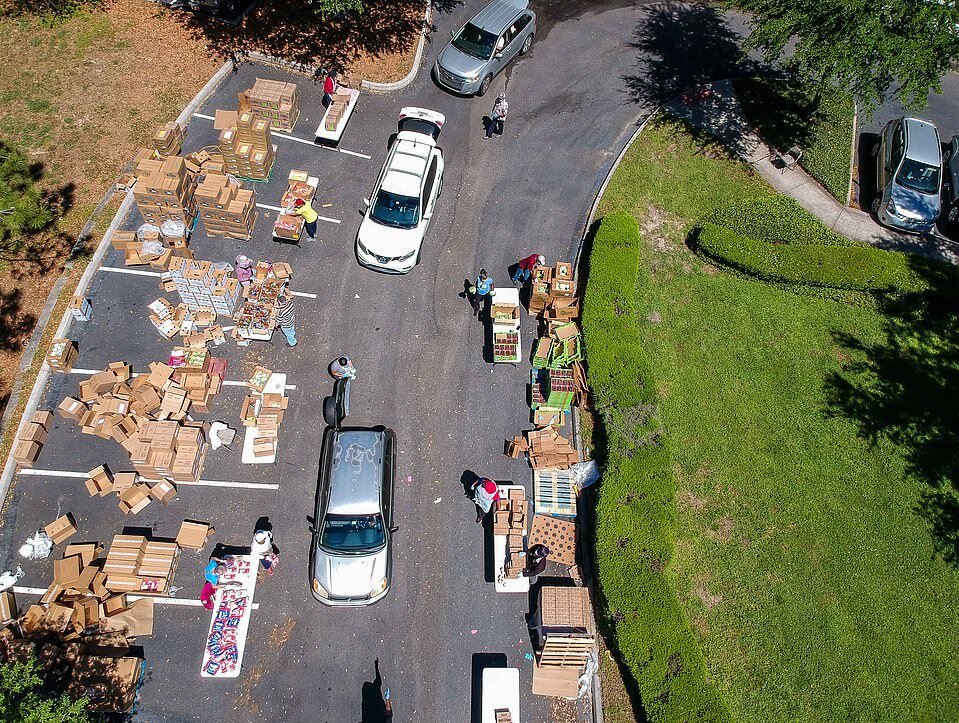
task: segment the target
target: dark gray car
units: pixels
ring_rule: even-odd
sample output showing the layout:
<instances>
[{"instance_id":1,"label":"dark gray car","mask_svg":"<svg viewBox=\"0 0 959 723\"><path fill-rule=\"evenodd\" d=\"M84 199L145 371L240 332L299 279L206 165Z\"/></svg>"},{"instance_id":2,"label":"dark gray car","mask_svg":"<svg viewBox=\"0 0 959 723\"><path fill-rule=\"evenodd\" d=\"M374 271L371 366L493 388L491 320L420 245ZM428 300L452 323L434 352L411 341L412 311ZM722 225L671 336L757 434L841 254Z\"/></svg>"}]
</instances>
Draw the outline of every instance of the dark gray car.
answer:
<instances>
[{"instance_id":1,"label":"dark gray car","mask_svg":"<svg viewBox=\"0 0 959 723\"><path fill-rule=\"evenodd\" d=\"M318 601L331 606L361 606L373 604L388 594L391 581L391 550L395 457L395 433L390 429L382 427L371 428L350 427L326 430L321 455L311 551L311 592Z\"/></svg>"},{"instance_id":2,"label":"dark gray car","mask_svg":"<svg viewBox=\"0 0 959 723\"><path fill-rule=\"evenodd\" d=\"M519 55L527 54L531 48L535 31L535 13L528 9L528 0L493 0L453 35L452 40L438 56L434 66L434 77L440 85L461 94L482 96L486 93L494 77Z\"/></svg>"},{"instance_id":3,"label":"dark gray car","mask_svg":"<svg viewBox=\"0 0 959 723\"><path fill-rule=\"evenodd\" d=\"M946 180L944 187L946 206L946 219L951 224L959 224L959 135L954 135L951 140L944 154L944 161L946 172Z\"/></svg>"}]
</instances>

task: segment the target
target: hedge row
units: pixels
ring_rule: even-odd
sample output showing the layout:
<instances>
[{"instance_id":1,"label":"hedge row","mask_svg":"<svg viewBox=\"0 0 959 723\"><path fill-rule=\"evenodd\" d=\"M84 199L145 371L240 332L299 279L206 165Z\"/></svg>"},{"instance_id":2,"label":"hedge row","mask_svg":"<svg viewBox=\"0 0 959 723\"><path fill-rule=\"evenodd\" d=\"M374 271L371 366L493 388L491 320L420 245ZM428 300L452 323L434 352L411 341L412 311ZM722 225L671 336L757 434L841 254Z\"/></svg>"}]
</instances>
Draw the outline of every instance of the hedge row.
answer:
<instances>
[{"instance_id":1,"label":"hedge row","mask_svg":"<svg viewBox=\"0 0 959 723\"><path fill-rule=\"evenodd\" d=\"M845 247L811 244L776 243L749 237L730 229L706 221L696 230L693 240L697 247L706 255L720 263L766 281L872 292L921 291L927 287L922 270L928 265L915 257L900 252L886 251L863 245Z\"/></svg>"},{"instance_id":2,"label":"hedge row","mask_svg":"<svg viewBox=\"0 0 959 723\"><path fill-rule=\"evenodd\" d=\"M583 311L583 330L591 390L606 431L608 451L598 498L596 541L597 570L606 621L613 632L618 652L637 682L643 706L651 721L729 721L730 713L718 691L709 682L705 660L683 610L664 574L673 552L676 529L676 483L672 471L669 448L656 412L656 397L649 358L643 349L635 318L634 295L639 267L639 230L629 213L614 213L603 218L593 240Z\"/></svg>"},{"instance_id":3,"label":"hedge row","mask_svg":"<svg viewBox=\"0 0 959 723\"><path fill-rule=\"evenodd\" d=\"M813 245L856 246L860 244L830 229L792 198L784 195L772 195L755 198L748 198L735 205L719 207L703 219L716 225L732 229L747 237L778 243Z\"/></svg>"}]
</instances>

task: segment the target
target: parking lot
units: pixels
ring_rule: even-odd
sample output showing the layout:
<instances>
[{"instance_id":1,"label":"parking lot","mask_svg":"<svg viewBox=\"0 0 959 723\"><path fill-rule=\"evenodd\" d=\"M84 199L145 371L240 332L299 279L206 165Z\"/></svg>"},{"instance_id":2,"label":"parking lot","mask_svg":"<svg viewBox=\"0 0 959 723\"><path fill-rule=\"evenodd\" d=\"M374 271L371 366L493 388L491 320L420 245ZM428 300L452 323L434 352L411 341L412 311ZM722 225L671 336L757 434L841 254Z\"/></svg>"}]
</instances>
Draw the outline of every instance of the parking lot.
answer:
<instances>
[{"instance_id":1,"label":"parking lot","mask_svg":"<svg viewBox=\"0 0 959 723\"><path fill-rule=\"evenodd\" d=\"M89 497L82 485L87 471L105 462L114 472L132 469L124 449L112 441L81 435L76 425L58 418L34 470L17 475L8 500L0 542L10 561L24 539L59 515L72 511L80 528L73 541L108 541L125 527L148 529L155 537L173 537L182 519L200 519L216 525L215 544L248 545L257 518L270 517L281 559L276 575L259 584L242 672L236 681L210 681L197 675L210 616L197 600L209 551L184 553L175 581L177 604L158 603L154 635L140 639L148 666L137 717L153 722L217 719L230 709L235 720L359 721L374 678L374 661L378 657L384 685L392 688L398 720L468 720L477 703L475 673L492 655L521 670L524 721L555 720L550 699L530 696L531 649L526 620L532 595L496 595L484 575L486 544L460 480L468 470L531 487L528 464L502 455L503 440L529 427L526 387L529 364L491 366L483 361L484 329L457 294L482 265L500 286L510 283L505 267L531 252L542 251L552 261L574 257L592 196L643 109L625 100L621 89L585 84L574 99L567 88L590 77L620 77L634 66L637 52L607 30L639 23L643 10L631 6L556 24L528 56L495 81L488 99L457 98L434 87L427 72L440 43L431 44L416 82L397 94L363 94L337 151L313 145L311 137L321 115L320 92L310 81L278 70L247 64L228 77L189 123L184 153L217 143L212 117L217 109L235 109L237 95L257 77L298 82L302 114L291 136L273 135L279 151L270 181L255 184L260 215L251 242L206 237L202 220L189 245L198 259L232 261L237 254L292 264L299 346L289 350L281 337L242 349L231 342L210 351L229 360L224 387L206 418L237 426L244 381L257 363L288 375L290 401L275 465L241 465L238 445L209 453L198 485L179 484L179 498L166 508L155 502L135 517L123 517L113 498ZM398 441L393 587L386 600L368 609L331 609L315 603L309 594L307 564L322 423L320 404L332 386L325 365L343 352L351 356L360 372L352 391L350 423L393 427ZM358 267L352 250L363 202L383 161L403 105L432 107L448 117L440 141L446 155L446 179L419 267L403 278L379 275ZM72 374L53 374L39 408L52 410L89 373L120 359L142 372L151 361L166 360L174 343L161 338L149 321L146 305L159 296L157 274L148 267L124 267L121 253L110 250L92 284L93 317L71 328L81 352ZM269 235L288 174L295 167L320 178L315 207L321 216L317 241L297 247L275 244ZM482 119L496 91L508 83L512 115L504 138L482 141ZM23 565L28 575L18 583L20 607L51 581L52 559ZM437 38L462 22L483 3L471 2L442 18ZM576 41L583 31L604 39L586 50ZM135 229L142 222L134 209L122 228ZM534 339L534 323L524 316L524 339Z\"/></svg>"}]
</instances>

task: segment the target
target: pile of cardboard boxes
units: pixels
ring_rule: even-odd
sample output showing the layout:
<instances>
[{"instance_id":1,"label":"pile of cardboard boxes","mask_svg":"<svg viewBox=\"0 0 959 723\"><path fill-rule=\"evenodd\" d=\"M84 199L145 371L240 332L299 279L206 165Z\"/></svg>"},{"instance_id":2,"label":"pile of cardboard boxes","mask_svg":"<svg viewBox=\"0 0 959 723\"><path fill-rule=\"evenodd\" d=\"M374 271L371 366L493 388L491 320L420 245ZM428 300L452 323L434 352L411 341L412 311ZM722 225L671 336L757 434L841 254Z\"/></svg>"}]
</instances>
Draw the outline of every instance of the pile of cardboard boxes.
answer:
<instances>
[{"instance_id":1,"label":"pile of cardboard boxes","mask_svg":"<svg viewBox=\"0 0 959 723\"><path fill-rule=\"evenodd\" d=\"M180 546L175 542L162 542L149 540L142 535L125 535L121 534L114 537L102 569L106 576L104 585L110 592L133 593L144 595L169 595L169 590L174 578L180 557Z\"/></svg>"},{"instance_id":2,"label":"pile of cardboard boxes","mask_svg":"<svg viewBox=\"0 0 959 723\"><path fill-rule=\"evenodd\" d=\"M151 140L151 146L160 156L174 156L179 154L186 136L186 129L174 121L164 124L156 131Z\"/></svg>"},{"instance_id":3,"label":"pile of cardboard boxes","mask_svg":"<svg viewBox=\"0 0 959 723\"><path fill-rule=\"evenodd\" d=\"M569 262L559 262L553 267L536 266L533 271L531 292L528 310L532 314L543 314L546 320L566 320L578 317L579 311L575 283L573 279L572 266Z\"/></svg>"},{"instance_id":4,"label":"pile of cardboard boxes","mask_svg":"<svg viewBox=\"0 0 959 723\"><path fill-rule=\"evenodd\" d=\"M38 411L33 414L30 422L23 426L19 432L13 448L12 455L15 462L22 467L32 467L36 461L47 439L53 419L52 413L48 411Z\"/></svg>"},{"instance_id":5,"label":"pile of cardboard boxes","mask_svg":"<svg viewBox=\"0 0 959 723\"><path fill-rule=\"evenodd\" d=\"M133 188L133 195L144 222L158 226L165 220L174 220L182 222L188 230L192 228L197 216L197 209L194 197L196 174L195 169L189 168L184 158L177 156L170 156L159 160L149 159L140 160L136 167L136 182Z\"/></svg>"},{"instance_id":6,"label":"pile of cardboard boxes","mask_svg":"<svg viewBox=\"0 0 959 723\"><path fill-rule=\"evenodd\" d=\"M112 247L123 253L125 265L143 265L148 264L152 267L161 270L167 270L173 259L178 258L192 259L193 255L188 246L188 239L184 236L167 237L160 231L152 231L145 229L141 232L144 238L139 237L137 232L127 231L113 231L111 238Z\"/></svg>"},{"instance_id":7,"label":"pile of cardboard boxes","mask_svg":"<svg viewBox=\"0 0 959 723\"><path fill-rule=\"evenodd\" d=\"M162 278L171 282L173 288L179 295L182 303L192 311L212 311L215 315L232 316L235 312L240 295L240 286L237 280L231 277L225 269L215 267L210 261L192 260L175 260L171 263L168 273ZM167 283L162 287L167 290L171 284Z\"/></svg>"},{"instance_id":8,"label":"pile of cardboard boxes","mask_svg":"<svg viewBox=\"0 0 959 723\"><path fill-rule=\"evenodd\" d=\"M280 207L284 209L292 207L297 199L301 199L307 204L311 203L314 197L316 189L309 182L309 176L307 172L293 169L289 175L288 180L288 187L281 200ZM305 222L301 215L280 213L274 225L273 238L298 241L303 230Z\"/></svg>"},{"instance_id":9,"label":"pile of cardboard boxes","mask_svg":"<svg viewBox=\"0 0 959 723\"><path fill-rule=\"evenodd\" d=\"M581 361L583 357L581 335L578 326L573 321L561 322L552 321L547 323L548 327L546 335L538 339L535 345L532 361L534 368L544 368L548 367L557 368L569 367L575 362Z\"/></svg>"},{"instance_id":10,"label":"pile of cardboard boxes","mask_svg":"<svg viewBox=\"0 0 959 723\"><path fill-rule=\"evenodd\" d=\"M251 238L257 216L255 191L251 189L244 189L241 183L225 175L207 174L196 188L195 195L200 214L208 235L246 240Z\"/></svg>"},{"instance_id":11,"label":"pile of cardboard boxes","mask_svg":"<svg viewBox=\"0 0 959 723\"><path fill-rule=\"evenodd\" d=\"M241 112L246 109L244 104L249 103L249 109L256 117L268 120L272 128L278 131L289 133L293 131L299 116L297 89L297 84L279 81L274 81L257 78L254 83L253 87L245 92L245 98L240 99Z\"/></svg>"},{"instance_id":12,"label":"pile of cardboard boxes","mask_svg":"<svg viewBox=\"0 0 959 723\"><path fill-rule=\"evenodd\" d=\"M568 469L571 465L580 462L580 455L567 439L561 436L552 425L545 428L525 431L524 436L518 435L507 441L506 448L506 454L513 458L519 458L523 452L528 454L530 464L533 469L544 469L549 468Z\"/></svg>"},{"instance_id":13,"label":"pile of cardboard boxes","mask_svg":"<svg viewBox=\"0 0 959 723\"><path fill-rule=\"evenodd\" d=\"M177 490L173 483L164 479L155 482L151 485L142 481L136 472L111 473L106 465L101 465L89 472L84 484L91 496L106 496L110 494L117 494L119 509L125 514L137 514L155 499L165 505L177 498Z\"/></svg>"},{"instance_id":14,"label":"pile of cardboard boxes","mask_svg":"<svg viewBox=\"0 0 959 723\"><path fill-rule=\"evenodd\" d=\"M335 92L333 95L333 101L326 113L324 124L327 131L336 131L338 126L345 116L351 99L351 95L343 92Z\"/></svg>"},{"instance_id":15,"label":"pile of cardboard boxes","mask_svg":"<svg viewBox=\"0 0 959 723\"><path fill-rule=\"evenodd\" d=\"M272 373L269 369L257 366L247 385L251 391L244 401L240 414L242 425L256 428L256 436L253 440L253 457L270 457L276 454L278 443L279 428L289 401L285 394L264 392L264 388Z\"/></svg>"},{"instance_id":16,"label":"pile of cardboard boxes","mask_svg":"<svg viewBox=\"0 0 959 723\"><path fill-rule=\"evenodd\" d=\"M237 177L254 180L265 180L269 178L275 156L276 147L272 144L271 124L270 120L256 117L252 112L239 112L234 125L222 131L219 136L219 151L223 157L224 171Z\"/></svg>"},{"instance_id":17,"label":"pile of cardboard boxes","mask_svg":"<svg viewBox=\"0 0 959 723\"><path fill-rule=\"evenodd\" d=\"M585 669L595 644L595 630L588 589L584 587L561 587L544 585L540 590L539 603L533 626L536 632L538 644L534 663L532 692L537 695L576 698L579 694L579 678Z\"/></svg>"},{"instance_id":18,"label":"pile of cardboard boxes","mask_svg":"<svg viewBox=\"0 0 959 723\"><path fill-rule=\"evenodd\" d=\"M525 566L525 540L524 540L528 514L528 503L522 490L515 489L510 491L507 499L494 502L493 534L507 536L505 572L507 578L518 578Z\"/></svg>"},{"instance_id":19,"label":"pile of cardboard boxes","mask_svg":"<svg viewBox=\"0 0 959 723\"><path fill-rule=\"evenodd\" d=\"M222 383L222 365L218 371L213 357L207 357L199 369L175 369L166 364L156 362L150 365L150 372L133 378L131 368L123 362L116 362L81 383L78 398L66 397L57 409L62 418L76 421L81 427L81 432L116 441L127 450L136 469L145 479L195 482L199 477L207 450L204 423L186 420L187 414L195 402L197 411L207 411L212 398Z\"/></svg>"},{"instance_id":20,"label":"pile of cardboard boxes","mask_svg":"<svg viewBox=\"0 0 959 723\"><path fill-rule=\"evenodd\" d=\"M280 262L270 263L261 261L256 264L251 282L243 289L243 302L234 314L235 328L233 332L234 339L269 340L276 327L277 299L286 288L292 276L292 269L289 264Z\"/></svg>"}]
</instances>

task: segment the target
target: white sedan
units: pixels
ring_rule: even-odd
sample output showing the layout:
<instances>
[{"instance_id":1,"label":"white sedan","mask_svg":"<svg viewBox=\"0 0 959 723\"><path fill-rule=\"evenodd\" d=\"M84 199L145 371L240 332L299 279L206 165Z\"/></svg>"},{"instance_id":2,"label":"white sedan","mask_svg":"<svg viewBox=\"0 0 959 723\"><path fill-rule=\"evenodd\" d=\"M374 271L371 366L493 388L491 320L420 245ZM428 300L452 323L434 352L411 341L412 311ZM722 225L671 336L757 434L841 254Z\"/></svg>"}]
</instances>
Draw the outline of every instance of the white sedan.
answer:
<instances>
[{"instance_id":1,"label":"white sedan","mask_svg":"<svg viewBox=\"0 0 959 723\"><path fill-rule=\"evenodd\" d=\"M434 209L436 201L442 190L444 166L443 152L436 142L445 121L445 116L429 109L406 107L401 110L397 135L376 181L370 198L364 199L367 207L356 238L356 256L362 266L383 272L401 274L409 272L419 261L422 246Z\"/></svg>"}]
</instances>

